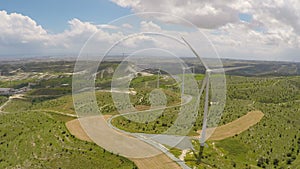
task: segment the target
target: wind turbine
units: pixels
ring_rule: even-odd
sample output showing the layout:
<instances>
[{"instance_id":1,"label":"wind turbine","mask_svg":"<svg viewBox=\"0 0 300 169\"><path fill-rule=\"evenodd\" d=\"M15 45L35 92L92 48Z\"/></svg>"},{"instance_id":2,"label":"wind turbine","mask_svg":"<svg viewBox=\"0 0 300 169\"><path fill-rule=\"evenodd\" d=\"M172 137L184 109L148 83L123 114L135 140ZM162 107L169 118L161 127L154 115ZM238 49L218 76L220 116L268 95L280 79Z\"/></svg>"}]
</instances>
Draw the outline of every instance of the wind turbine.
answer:
<instances>
[{"instance_id":1,"label":"wind turbine","mask_svg":"<svg viewBox=\"0 0 300 169\"><path fill-rule=\"evenodd\" d=\"M200 149L198 155L197 155L194 153L197 160L196 164L200 164L203 154L205 143L206 134L207 124L207 117L209 106L209 99L210 77L212 70L207 67L204 63L200 57L190 44L182 37L182 39L191 50L194 54L202 63L205 68L206 72L205 73L205 78L202 84L198 98L199 101L200 99L200 98L205 88L205 98L204 109L203 122L201 135L199 140L200 144Z\"/></svg>"},{"instance_id":2,"label":"wind turbine","mask_svg":"<svg viewBox=\"0 0 300 169\"><path fill-rule=\"evenodd\" d=\"M207 123L207 119L209 107L209 101L210 83L211 74L214 73L224 73L228 71L242 69L251 67L253 66L245 66L229 68L219 68L209 69L207 65L206 65L198 54L188 42L182 37L181 37L185 44L190 48L193 53L201 62L205 68L205 77L201 87L200 92L197 99L198 99L198 103L200 100L200 98L205 88L205 98L204 109L203 122L201 134L199 141L200 143L200 149L198 155L195 153L194 153L197 160L197 164L200 164L203 154L205 143L206 137Z\"/></svg>"}]
</instances>

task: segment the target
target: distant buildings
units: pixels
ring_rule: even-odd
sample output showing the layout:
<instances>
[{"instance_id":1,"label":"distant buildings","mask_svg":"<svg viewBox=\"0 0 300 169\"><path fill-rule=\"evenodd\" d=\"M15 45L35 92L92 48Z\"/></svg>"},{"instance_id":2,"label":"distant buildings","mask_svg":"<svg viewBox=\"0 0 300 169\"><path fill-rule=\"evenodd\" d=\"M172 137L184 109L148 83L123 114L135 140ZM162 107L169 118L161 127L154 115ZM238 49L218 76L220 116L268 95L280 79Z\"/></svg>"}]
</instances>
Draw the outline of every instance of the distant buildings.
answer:
<instances>
[{"instance_id":1,"label":"distant buildings","mask_svg":"<svg viewBox=\"0 0 300 169\"><path fill-rule=\"evenodd\" d=\"M30 88L25 86L26 87L18 88L20 89L15 89L13 94L21 94L26 92L30 90Z\"/></svg>"},{"instance_id":2,"label":"distant buildings","mask_svg":"<svg viewBox=\"0 0 300 169\"><path fill-rule=\"evenodd\" d=\"M21 94L26 92L30 90L30 88L26 86L18 89L8 88L0 88L0 97L1 95L4 96L8 96L16 94Z\"/></svg>"},{"instance_id":3,"label":"distant buildings","mask_svg":"<svg viewBox=\"0 0 300 169\"><path fill-rule=\"evenodd\" d=\"M37 85L37 83L28 83L28 88L30 88Z\"/></svg>"},{"instance_id":4,"label":"distant buildings","mask_svg":"<svg viewBox=\"0 0 300 169\"><path fill-rule=\"evenodd\" d=\"M68 84L61 84L62 87L66 87L70 85Z\"/></svg>"},{"instance_id":5,"label":"distant buildings","mask_svg":"<svg viewBox=\"0 0 300 169\"><path fill-rule=\"evenodd\" d=\"M6 95L4 96L13 95L15 92L15 90L11 88L0 88L0 95Z\"/></svg>"}]
</instances>

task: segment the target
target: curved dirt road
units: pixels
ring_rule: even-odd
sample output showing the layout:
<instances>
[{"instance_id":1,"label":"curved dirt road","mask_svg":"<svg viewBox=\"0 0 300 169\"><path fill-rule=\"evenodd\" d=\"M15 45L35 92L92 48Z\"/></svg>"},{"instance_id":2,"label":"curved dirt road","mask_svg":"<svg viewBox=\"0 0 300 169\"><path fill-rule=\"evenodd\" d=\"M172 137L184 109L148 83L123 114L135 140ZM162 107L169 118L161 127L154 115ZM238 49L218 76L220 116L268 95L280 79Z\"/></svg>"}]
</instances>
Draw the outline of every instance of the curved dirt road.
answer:
<instances>
[{"instance_id":1,"label":"curved dirt road","mask_svg":"<svg viewBox=\"0 0 300 169\"><path fill-rule=\"evenodd\" d=\"M181 168L177 162L173 160L166 154L165 155L162 149L161 150L162 145L154 143L154 144L147 143L147 141L152 142L154 141L150 140L142 140L126 132L116 128L111 124L111 120L121 115L109 116L104 116L100 115L96 116L83 117L67 122L66 126L67 126L70 132L78 138L84 140L89 141L93 140L96 144L109 151L120 155L128 158L135 162L138 167L142 169L165 169L179 169ZM186 96L181 104L172 106L173 107L181 106L188 103L192 100L192 96ZM165 108L155 108L157 109L145 110L145 112L162 109ZM185 168L187 168L183 162L178 162ZM134 114L142 111L138 111L136 112L125 113L127 114Z\"/></svg>"}]
</instances>

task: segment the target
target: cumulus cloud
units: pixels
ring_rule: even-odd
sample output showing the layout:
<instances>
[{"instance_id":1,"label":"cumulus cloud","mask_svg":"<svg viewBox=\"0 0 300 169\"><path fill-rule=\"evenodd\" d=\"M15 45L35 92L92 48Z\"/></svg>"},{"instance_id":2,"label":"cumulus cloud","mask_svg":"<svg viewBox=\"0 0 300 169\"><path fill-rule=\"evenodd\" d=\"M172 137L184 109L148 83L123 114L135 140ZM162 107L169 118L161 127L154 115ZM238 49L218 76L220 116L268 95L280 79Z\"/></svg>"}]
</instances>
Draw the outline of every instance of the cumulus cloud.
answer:
<instances>
[{"instance_id":1,"label":"cumulus cloud","mask_svg":"<svg viewBox=\"0 0 300 169\"><path fill-rule=\"evenodd\" d=\"M106 24L103 24L96 26L101 29L118 29L118 27L113 25Z\"/></svg>"},{"instance_id":2,"label":"cumulus cloud","mask_svg":"<svg viewBox=\"0 0 300 169\"><path fill-rule=\"evenodd\" d=\"M203 31L217 48L221 56L250 59L255 58L273 60L271 59L294 60L300 48L300 0L267 0L263 1L253 0L230 0L226 1L210 0L170 0L166 1L152 0L110 0L122 7L131 9L133 13L144 12L161 12L181 17L191 22ZM43 51L47 52L52 51L63 53L71 52L75 53L79 51L88 38L96 32L95 37L93 38L95 46L89 50L99 52L99 49L106 49L117 41L125 37L127 33L135 33L135 31L148 32L158 32L174 36L183 35L189 36L196 39L202 35L194 34L186 30L178 29L169 25L180 25L184 27L183 21L173 16L158 15L154 19L145 17L139 19L139 24L133 23L122 23L117 26L104 24L99 25L89 22L84 22L76 18L69 21L69 28L62 32L57 34L51 34L29 17L14 13L10 14L4 11L0 11L0 50L8 53L17 50L26 52L31 51ZM161 39L154 38L149 36L137 36L124 42L124 48L128 47L131 48L150 45L156 47L163 47L176 50L181 50L168 41ZM241 15L247 16L246 21L241 18Z\"/></svg>"},{"instance_id":3,"label":"cumulus cloud","mask_svg":"<svg viewBox=\"0 0 300 169\"><path fill-rule=\"evenodd\" d=\"M40 54L63 53L78 53L86 41L95 33L95 45L98 45L99 49L99 43L107 44L111 44L119 39L123 36L121 33L115 32L110 32L105 30L114 30L119 29L115 26L111 25L96 25L89 22L83 22L78 19L74 18L68 22L69 28L61 33L55 34L51 34L45 30L42 26L37 24L34 20L27 16L21 14L13 13L9 14L5 11L0 11L0 43L1 55L15 55Z\"/></svg>"},{"instance_id":4,"label":"cumulus cloud","mask_svg":"<svg viewBox=\"0 0 300 169\"><path fill-rule=\"evenodd\" d=\"M229 5L220 4L216 1L212 1L206 0L202 1L196 0L189 0L185 1L179 0L167 0L169 1L153 0L149 1L145 0L113 0L111 1L123 7L130 7L135 12L159 12L166 13L184 18L190 21L194 24L200 27L205 28L214 28L225 24L229 22L238 22L238 11L234 8L227 6ZM179 21L172 17L162 17L161 20L167 22L176 23Z\"/></svg>"},{"instance_id":5,"label":"cumulus cloud","mask_svg":"<svg viewBox=\"0 0 300 169\"><path fill-rule=\"evenodd\" d=\"M275 20L287 25L291 26L296 32L300 33L300 1L296 0L268 0L262 1L254 0L230 0L226 1L208 0L201 0L203 1L195 0L170 0L166 1L154 0L149 1L145 0L110 0L122 7L127 7L131 8L135 12L160 12L181 17L186 19L190 21L194 24L202 28L209 28L211 29L220 27L225 25L229 23L239 23L239 13L249 13L254 15L255 19L259 20L262 22L266 22L266 26L273 26L268 24ZM172 17L167 18L163 17L158 19L165 21L177 23L179 21ZM272 20L266 20L270 18Z\"/></svg>"},{"instance_id":6,"label":"cumulus cloud","mask_svg":"<svg viewBox=\"0 0 300 169\"><path fill-rule=\"evenodd\" d=\"M53 34L47 32L44 28L29 17L24 15L15 13L9 14L5 11L0 11L0 45L1 55L26 55L35 54L40 55L74 53L79 53L85 43L89 40L88 45L83 52L93 54L105 53L115 42L127 37L122 31L122 28L130 29L134 27L129 24L124 24L120 27L112 25L103 24L99 25L89 22L84 22L76 18L68 21L69 27L61 33ZM149 46L155 46L160 44L154 38L144 35L140 36L136 36L127 40L122 43L122 48L135 48L143 46L145 47ZM152 22L141 21L139 31L156 31L161 30L160 26Z\"/></svg>"},{"instance_id":7,"label":"cumulus cloud","mask_svg":"<svg viewBox=\"0 0 300 169\"><path fill-rule=\"evenodd\" d=\"M283 60L290 57L285 55L287 50L299 51L300 45L300 0L267 0L263 1L255 0L230 0L226 1L208 0L198 1L200 0L173 0L163 1L155 0L151 1L143 0L110 0L122 7L131 8L133 12L161 12L181 17L190 21L206 33L216 46L222 51L228 51L223 53L227 57L231 57L229 53L238 56L252 58L255 56L262 56L266 59L271 59L280 53ZM156 18L165 23L180 23L182 22L174 17L163 16ZM241 13L249 16L249 21L245 22L240 17Z\"/></svg>"},{"instance_id":8,"label":"cumulus cloud","mask_svg":"<svg viewBox=\"0 0 300 169\"><path fill-rule=\"evenodd\" d=\"M123 26L121 27L129 29L133 28L133 26L131 24L125 23L121 25Z\"/></svg>"},{"instance_id":9,"label":"cumulus cloud","mask_svg":"<svg viewBox=\"0 0 300 169\"><path fill-rule=\"evenodd\" d=\"M44 29L33 20L31 18L15 13L9 14L5 11L0 11L0 40L2 44L19 44L17 43L25 44L31 42L36 42L45 41L45 42L48 40L47 33Z\"/></svg>"},{"instance_id":10,"label":"cumulus cloud","mask_svg":"<svg viewBox=\"0 0 300 169\"><path fill-rule=\"evenodd\" d=\"M51 42L47 33L42 27L43 26L38 25L35 21L28 17L20 14L14 13L9 14L5 11L0 11L0 45L1 55L6 54L22 54L26 52L28 54L36 53L40 53L43 51L43 47L48 47Z\"/></svg>"},{"instance_id":11,"label":"cumulus cloud","mask_svg":"<svg viewBox=\"0 0 300 169\"><path fill-rule=\"evenodd\" d=\"M160 26L156 24L151 21L147 22L148 21L143 21L139 24L141 24L141 31L148 32L158 32L162 31L161 27Z\"/></svg>"}]
</instances>

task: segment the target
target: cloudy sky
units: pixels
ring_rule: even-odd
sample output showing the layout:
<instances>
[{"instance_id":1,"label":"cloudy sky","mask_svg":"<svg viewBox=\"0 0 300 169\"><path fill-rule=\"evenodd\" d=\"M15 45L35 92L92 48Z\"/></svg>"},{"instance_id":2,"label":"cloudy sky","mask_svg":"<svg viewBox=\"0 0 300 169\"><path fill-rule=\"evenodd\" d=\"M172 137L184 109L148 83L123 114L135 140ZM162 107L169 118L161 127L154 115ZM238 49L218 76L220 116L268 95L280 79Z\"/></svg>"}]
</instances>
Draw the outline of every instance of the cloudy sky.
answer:
<instances>
[{"instance_id":1,"label":"cloudy sky","mask_svg":"<svg viewBox=\"0 0 300 169\"><path fill-rule=\"evenodd\" d=\"M35 0L20 1L16 0L0 0L0 57L60 55L71 55L79 53L85 43L94 33L98 34L91 42L96 46L89 48L89 53L102 54L114 43L131 34L141 32L157 32L167 35L177 35L190 37L194 47L200 50L203 45L203 34L209 39L221 57L226 58L244 59L300 61L300 0L229 0L225 1L209 0L169 0L165 1L157 0L91 0L87 2L76 0L45 0L41 1ZM125 41L122 48L131 48L137 50L141 45L155 47L165 46L164 48L172 51L182 49L171 45L168 41L144 35ZM149 17L139 14L143 12L160 12L164 15L153 15ZM133 14L139 15L117 19L123 16ZM124 50L116 50L115 54ZM194 25L187 24L189 22Z\"/></svg>"}]
</instances>

